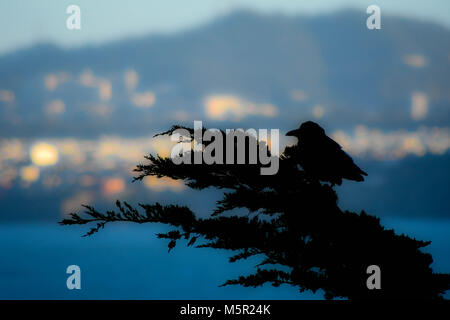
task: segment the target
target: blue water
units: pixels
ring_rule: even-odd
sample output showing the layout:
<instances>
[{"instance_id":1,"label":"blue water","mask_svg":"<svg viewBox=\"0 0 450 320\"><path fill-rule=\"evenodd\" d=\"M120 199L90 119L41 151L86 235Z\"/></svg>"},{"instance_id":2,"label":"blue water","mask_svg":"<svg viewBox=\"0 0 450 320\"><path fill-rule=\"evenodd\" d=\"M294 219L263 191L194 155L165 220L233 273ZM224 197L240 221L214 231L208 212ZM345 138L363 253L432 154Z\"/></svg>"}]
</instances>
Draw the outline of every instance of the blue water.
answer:
<instances>
[{"instance_id":1,"label":"blue water","mask_svg":"<svg viewBox=\"0 0 450 320\"><path fill-rule=\"evenodd\" d=\"M167 242L156 238L155 233L165 231L164 227L158 226L126 224L108 226L97 234L86 239L80 236L88 229L84 227L65 227L49 224L5 224L0 226L0 299L306 299L319 299L323 295L310 293L299 294L296 289L287 285L275 288L269 285L258 288L245 288L238 286L219 287L225 280L252 272L252 266L257 261L230 264L227 260L230 252L207 249L187 248L183 245L178 245L172 252L167 253ZM425 251L432 253L434 258L433 269L438 272L450 272L450 221L384 219L383 224L412 236L425 240L432 240L432 245ZM73 264L81 267L81 290L68 290L66 286L66 267Z\"/></svg>"}]
</instances>

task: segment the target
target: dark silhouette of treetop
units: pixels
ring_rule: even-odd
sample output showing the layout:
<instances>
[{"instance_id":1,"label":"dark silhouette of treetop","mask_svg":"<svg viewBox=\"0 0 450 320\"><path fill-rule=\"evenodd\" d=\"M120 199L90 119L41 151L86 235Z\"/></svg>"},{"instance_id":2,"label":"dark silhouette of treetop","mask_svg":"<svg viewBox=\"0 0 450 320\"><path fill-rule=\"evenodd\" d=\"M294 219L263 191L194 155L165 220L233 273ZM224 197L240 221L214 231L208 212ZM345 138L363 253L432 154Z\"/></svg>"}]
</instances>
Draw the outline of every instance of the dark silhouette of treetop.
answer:
<instances>
[{"instance_id":1,"label":"dark silhouette of treetop","mask_svg":"<svg viewBox=\"0 0 450 320\"><path fill-rule=\"evenodd\" d=\"M431 242L414 239L405 235L398 235L382 226L379 219L362 211L358 213L342 210L338 205L334 184L340 185L343 179L362 181L366 173L360 169L338 144L326 136L322 128L312 122L306 122L298 129L288 133L299 138L298 144L286 148L279 156L279 171L272 175L262 175L259 170L266 165L259 163L250 163L248 153L245 164L234 163L192 164L185 163L175 164L172 158L151 154L145 157L149 162L137 165L135 181L141 181L145 176L167 177L183 181L188 187L199 190L212 187L223 190L223 196L210 216L206 218L197 217L188 207L181 205L141 204L136 208L125 202L116 201L116 210L103 213L90 206L86 206L85 214L72 213L70 217L59 222L64 225L85 224L95 224L86 235L90 236L110 222L125 221L140 223L161 223L171 226L171 231L156 235L162 239L167 239L169 252L180 242L184 242L189 246L208 247L233 251L229 261L233 262L255 256L261 257L253 272L227 281L223 285L239 285L256 287L268 283L277 286L284 284L298 287L300 292L310 290L315 292L321 288L327 299L342 297L353 299L441 298L442 294L450 288L450 275L433 273L430 266L433 260L430 254L420 251ZM368 289L368 266L377 265L381 271L381 289ZM247 152L253 143L259 148L268 149L266 143L246 134L245 146ZM194 129L180 126L174 126L169 130L160 134L171 135L179 128L187 131L186 141L194 140ZM237 214L234 209L246 209L249 214ZM188 154L194 160L195 151ZM203 142L205 150L210 142Z\"/></svg>"}]
</instances>

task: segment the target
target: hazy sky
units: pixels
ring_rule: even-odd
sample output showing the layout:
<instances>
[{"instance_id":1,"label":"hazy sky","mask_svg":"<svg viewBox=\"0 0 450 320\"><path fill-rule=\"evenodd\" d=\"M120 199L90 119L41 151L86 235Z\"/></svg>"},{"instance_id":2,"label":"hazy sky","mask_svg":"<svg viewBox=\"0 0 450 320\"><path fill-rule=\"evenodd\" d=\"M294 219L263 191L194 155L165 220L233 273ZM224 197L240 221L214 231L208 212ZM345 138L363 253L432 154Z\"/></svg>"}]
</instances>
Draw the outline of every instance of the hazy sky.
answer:
<instances>
[{"instance_id":1,"label":"hazy sky","mask_svg":"<svg viewBox=\"0 0 450 320\"><path fill-rule=\"evenodd\" d=\"M365 8L372 3L380 6L383 14L391 14L417 18L442 24L450 28L450 0L444 0L334 0L149 0L69 0L0 0L0 54L31 45L43 41L56 43L66 47L87 44L96 44L122 38L129 36L155 32L171 32L193 27L207 22L215 17L240 8L253 9L264 13L279 12L290 14L319 14L346 8L355 8L365 13ZM82 29L75 31L66 30L66 20L68 16L65 11L69 4L75 4L81 7L81 17Z\"/></svg>"}]
</instances>

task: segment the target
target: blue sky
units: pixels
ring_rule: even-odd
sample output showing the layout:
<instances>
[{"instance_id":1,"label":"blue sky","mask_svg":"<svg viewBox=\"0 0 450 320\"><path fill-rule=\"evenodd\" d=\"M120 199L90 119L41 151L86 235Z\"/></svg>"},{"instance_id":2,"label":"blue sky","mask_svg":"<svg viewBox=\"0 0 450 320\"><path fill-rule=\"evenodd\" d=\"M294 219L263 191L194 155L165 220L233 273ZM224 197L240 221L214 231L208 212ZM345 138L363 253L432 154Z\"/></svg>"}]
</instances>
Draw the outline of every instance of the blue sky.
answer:
<instances>
[{"instance_id":1,"label":"blue sky","mask_svg":"<svg viewBox=\"0 0 450 320\"><path fill-rule=\"evenodd\" d=\"M421 1L411 0L368 0L320 0L316 1L298 0L199 0L192 1L180 0L155 1L141 0L124 1L112 0L41 0L37 1L27 0L1 0L0 5L0 35L1 41L0 54L6 53L21 48L29 46L37 42L52 42L67 47L89 44L98 44L131 36L151 33L179 31L205 23L216 17L237 9L251 9L266 13L280 12L287 14L322 14L346 8L355 8L364 12L368 5L373 4L379 5L383 14L406 16L434 22L450 27L450 1L446 0ZM71 4L80 5L82 17L82 30L76 31L70 31L66 29L65 22L68 16L64 10Z\"/></svg>"}]
</instances>

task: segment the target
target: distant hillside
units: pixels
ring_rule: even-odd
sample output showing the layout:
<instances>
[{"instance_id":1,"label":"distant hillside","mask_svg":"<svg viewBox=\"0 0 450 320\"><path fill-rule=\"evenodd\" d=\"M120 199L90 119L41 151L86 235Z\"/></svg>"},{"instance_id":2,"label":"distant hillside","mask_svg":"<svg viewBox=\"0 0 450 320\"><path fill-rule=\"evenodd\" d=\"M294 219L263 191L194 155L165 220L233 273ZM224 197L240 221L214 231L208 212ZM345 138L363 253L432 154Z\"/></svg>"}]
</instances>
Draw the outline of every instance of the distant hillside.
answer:
<instances>
[{"instance_id":1,"label":"distant hillside","mask_svg":"<svg viewBox=\"0 0 450 320\"><path fill-rule=\"evenodd\" d=\"M237 12L197 29L173 35L151 36L131 39L100 46L66 51L52 45L44 44L9 54L0 58L0 90L10 90L16 95L13 104L0 100L0 132L1 136L70 135L94 136L104 133L138 135L167 126L173 122L176 111L183 109L189 112L188 120L206 118L203 105L205 97L210 94L232 94L256 103L268 103L276 106L279 111L275 118L252 116L241 122L248 126L260 127L265 126L288 128L311 116L311 107L318 104L324 107L326 111L321 121L330 128L348 128L360 123L381 128L414 128L420 126L448 126L450 118L450 59L450 31L440 26L392 17L383 17L382 30L370 31L365 26L366 15L359 12L343 12L332 15L313 17L290 17L279 15L260 15L248 12ZM124 71L131 68L139 74L138 91L150 90L156 95L156 102L151 108L133 108L123 82ZM77 80L82 72L89 68L96 77L109 79L113 93L107 101L99 101L96 91L82 86ZM411 118L409 109L413 92L423 92L428 99L429 114L419 121ZM65 102L66 112L58 117L47 117L43 111L44 106L55 98ZM51 91L45 89L44 82L46 74L66 73L70 79ZM108 115L100 118L89 111L99 103L106 105ZM304 95L293 99L291 94L297 91Z\"/></svg>"}]
</instances>

